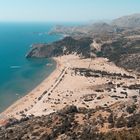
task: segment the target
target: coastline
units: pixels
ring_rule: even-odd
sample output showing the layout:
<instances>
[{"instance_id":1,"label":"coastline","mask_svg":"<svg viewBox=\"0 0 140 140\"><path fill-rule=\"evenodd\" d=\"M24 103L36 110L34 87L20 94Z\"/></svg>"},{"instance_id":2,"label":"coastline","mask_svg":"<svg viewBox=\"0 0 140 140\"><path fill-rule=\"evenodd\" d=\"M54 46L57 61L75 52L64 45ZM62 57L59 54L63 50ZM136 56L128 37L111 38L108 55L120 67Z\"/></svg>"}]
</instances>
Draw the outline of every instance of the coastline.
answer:
<instances>
[{"instance_id":1,"label":"coastline","mask_svg":"<svg viewBox=\"0 0 140 140\"><path fill-rule=\"evenodd\" d=\"M97 107L106 107L106 105L110 107L118 106L123 103L131 105L133 102L133 96L138 94L138 90L125 89L128 95L128 99L124 97L126 96L120 93L124 90L124 86L129 86L133 84L139 84L140 81L135 74L129 72L124 69L117 66L105 58L95 58L92 62L90 58L85 59L81 59L78 55L72 54L74 55L66 55L54 58L57 64L56 69L39 85L35 89L19 100L12 105L1 114L3 116L7 119L8 118L13 118L20 119L24 117L32 115L37 116L47 115L62 109L68 105L73 105L84 108L93 109ZM121 85L123 82L123 86L117 87L117 85ZM114 90L111 90L113 85ZM120 114L124 112L118 112ZM110 91L107 90L110 89Z\"/></svg>"},{"instance_id":2,"label":"coastline","mask_svg":"<svg viewBox=\"0 0 140 140\"><path fill-rule=\"evenodd\" d=\"M33 106L33 104L36 104L37 100L43 93L44 92L46 91L52 86L56 79L57 75L59 75L60 71L63 67L64 66L60 64L60 63L56 58L52 58L56 63L56 67L52 73L46 78L36 87L31 91L21 98L16 101L6 109L2 112L1 111L0 116L3 116L0 119L0 120L3 119L13 118L12 117L19 119L23 117L19 117L19 114L17 114L18 111L22 112L20 111L31 109Z\"/></svg>"}]
</instances>

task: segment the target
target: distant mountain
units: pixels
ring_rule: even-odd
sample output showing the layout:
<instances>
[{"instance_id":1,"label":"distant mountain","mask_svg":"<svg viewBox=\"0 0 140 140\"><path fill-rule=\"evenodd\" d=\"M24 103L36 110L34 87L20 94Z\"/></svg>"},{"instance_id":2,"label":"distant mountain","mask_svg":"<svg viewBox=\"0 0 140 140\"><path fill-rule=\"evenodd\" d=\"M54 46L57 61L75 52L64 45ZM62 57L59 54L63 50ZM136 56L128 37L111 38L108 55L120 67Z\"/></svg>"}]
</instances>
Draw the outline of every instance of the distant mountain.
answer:
<instances>
[{"instance_id":1,"label":"distant mountain","mask_svg":"<svg viewBox=\"0 0 140 140\"><path fill-rule=\"evenodd\" d=\"M62 34L67 36L71 36L77 39L86 37L90 37L94 38L97 35L104 35L102 34L110 35L111 33L111 37L114 32L116 28L113 26L107 23L103 22L99 22L97 23L90 24L78 26L63 26L57 25L59 26L54 27L50 33L51 34Z\"/></svg>"},{"instance_id":2,"label":"distant mountain","mask_svg":"<svg viewBox=\"0 0 140 140\"><path fill-rule=\"evenodd\" d=\"M135 14L131 15L125 16L115 19L116 20L113 20L112 24L120 27L131 27L129 28L136 27L140 27L140 14Z\"/></svg>"},{"instance_id":3,"label":"distant mountain","mask_svg":"<svg viewBox=\"0 0 140 140\"><path fill-rule=\"evenodd\" d=\"M110 24L108 24L103 22L90 24L86 25L76 26L57 26L49 33L59 34L59 33L64 35L65 37L61 40L54 42L50 44L33 44L31 49L28 53L26 57L29 58L35 57L36 58L60 56L62 55L71 54L75 53L85 58L90 57L91 51L91 47L90 47L93 42L93 40L97 40L101 45L101 51L96 51L96 47L94 52L93 50L92 50L95 56L104 57L108 58L111 62L112 61L119 66L128 69L132 69L140 72L140 62L139 64L140 56L140 14L133 14L135 15L126 16L116 19Z\"/></svg>"},{"instance_id":4,"label":"distant mountain","mask_svg":"<svg viewBox=\"0 0 140 140\"><path fill-rule=\"evenodd\" d=\"M92 24L88 27L86 28L90 28L88 29L94 33L98 33L109 32L114 32L114 27L113 27L110 25L104 22L99 22L101 23L96 23Z\"/></svg>"},{"instance_id":5,"label":"distant mountain","mask_svg":"<svg viewBox=\"0 0 140 140\"><path fill-rule=\"evenodd\" d=\"M131 28L136 29L138 26L140 29L140 14L134 14L132 15L125 16L112 20L112 22L110 23L102 22L98 22L84 25L78 26L67 26L59 25L53 28L50 34L61 34L71 36L78 38L83 37L94 37L98 34L99 35L107 34L112 36L114 33L116 36L116 31L120 33L121 32L126 28Z\"/></svg>"}]
</instances>

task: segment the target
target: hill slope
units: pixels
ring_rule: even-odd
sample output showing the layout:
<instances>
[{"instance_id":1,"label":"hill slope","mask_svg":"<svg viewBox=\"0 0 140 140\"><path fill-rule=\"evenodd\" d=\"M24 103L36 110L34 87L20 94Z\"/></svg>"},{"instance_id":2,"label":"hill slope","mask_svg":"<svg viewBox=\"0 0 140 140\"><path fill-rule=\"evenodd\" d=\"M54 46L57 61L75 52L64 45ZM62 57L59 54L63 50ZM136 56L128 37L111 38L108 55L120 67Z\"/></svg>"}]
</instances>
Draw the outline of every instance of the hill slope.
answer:
<instances>
[{"instance_id":1,"label":"hill slope","mask_svg":"<svg viewBox=\"0 0 140 140\"><path fill-rule=\"evenodd\" d=\"M31 49L27 55L27 58L33 57L37 58L50 57L60 56L65 54L69 54L76 53L80 55L80 54L85 57L89 57L90 55L90 44L92 43L92 39L90 38L82 38L78 40L75 39L71 37L65 37L65 38L59 41L55 42L51 44L37 44L33 45L32 49Z\"/></svg>"},{"instance_id":2,"label":"hill slope","mask_svg":"<svg viewBox=\"0 0 140 140\"><path fill-rule=\"evenodd\" d=\"M134 14L132 15L124 16L116 19L114 20L113 20L112 24L115 25L119 26L120 27L129 27L133 28L140 27L140 14Z\"/></svg>"},{"instance_id":3,"label":"hill slope","mask_svg":"<svg viewBox=\"0 0 140 140\"><path fill-rule=\"evenodd\" d=\"M66 106L64 109L52 114L48 115L49 116L36 117L26 118L19 121L14 120L14 121L9 122L5 128L1 128L0 131L0 139L3 140L15 140L19 139L24 140L75 140L115 140L113 139L118 140L131 139L136 140L140 139L140 126L139 128L140 122L140 114L136 114L129 116L131 117L124 118L124 116L119 117L114 120L114 115L113 111L107 108L105 109L101 108L95 109L77 108L76 106ZM121 129L125 127L125 131ZM113 131L109 131L113 129L115 130Z\"/></svg>"}]
</instances>

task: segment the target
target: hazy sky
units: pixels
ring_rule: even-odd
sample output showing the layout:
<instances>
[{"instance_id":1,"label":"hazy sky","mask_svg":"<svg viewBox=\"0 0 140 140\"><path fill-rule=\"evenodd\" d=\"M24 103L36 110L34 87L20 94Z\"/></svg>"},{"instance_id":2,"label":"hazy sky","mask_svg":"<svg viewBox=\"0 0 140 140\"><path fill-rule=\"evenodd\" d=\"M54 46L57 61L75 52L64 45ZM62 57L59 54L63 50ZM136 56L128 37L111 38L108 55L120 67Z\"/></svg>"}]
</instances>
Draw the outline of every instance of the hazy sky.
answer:
<instances>
[{"instance_id":1,"label":"hazy sky","mask_svg":"<svg viewBox=\"0 0 140 140\"><path fill-rule=\"evenodd\" d=\"M134 13L140 13L140 0L0 0L0 21L86 21L95 20L110 19L118 17L124 15L126 15Z\"/></svg>"}]
</instances>

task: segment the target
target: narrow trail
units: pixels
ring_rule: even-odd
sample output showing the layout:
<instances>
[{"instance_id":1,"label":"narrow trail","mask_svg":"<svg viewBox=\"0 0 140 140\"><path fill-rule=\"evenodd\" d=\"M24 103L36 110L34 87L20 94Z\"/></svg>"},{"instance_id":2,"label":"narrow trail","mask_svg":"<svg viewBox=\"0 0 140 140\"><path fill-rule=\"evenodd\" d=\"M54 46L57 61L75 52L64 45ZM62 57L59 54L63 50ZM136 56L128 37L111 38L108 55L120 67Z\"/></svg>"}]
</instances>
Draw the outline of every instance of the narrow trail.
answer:
<instances>
[{"instance_id":1,"label":"narrow trail","mask_svg":"<svg viewBox=\"0 0 140 140\"><path fill-rule=\"evenodd\" d=\"M27 114L32 114L30 112L34 111L36 108L41 107L42 104L44 100L48 98L50 94L53 94L53 90L58 86L65 75L67 71L70 67L70 62L69 64L68 60L66 60L64 70L63 68L60 75L58 75L58 77L55 81L50 87L49 89L43 97L38 101L37 102L32 108L27 111Z\"/></svg>"}]
</instances>

